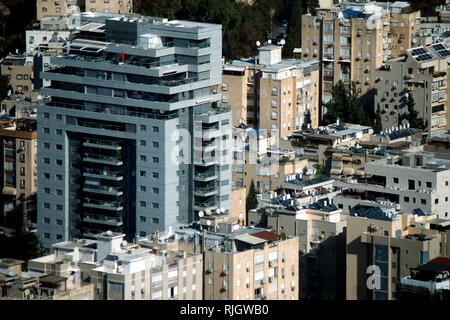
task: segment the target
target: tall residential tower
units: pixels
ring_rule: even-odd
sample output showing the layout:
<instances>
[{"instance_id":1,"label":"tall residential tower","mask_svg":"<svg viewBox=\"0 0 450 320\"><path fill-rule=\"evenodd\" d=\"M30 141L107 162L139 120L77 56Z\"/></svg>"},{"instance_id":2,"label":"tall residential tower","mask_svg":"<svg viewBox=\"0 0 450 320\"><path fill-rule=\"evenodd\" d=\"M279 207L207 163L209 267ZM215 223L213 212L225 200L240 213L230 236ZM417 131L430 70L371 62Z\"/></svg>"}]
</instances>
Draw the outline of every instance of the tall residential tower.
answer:
<instances>
[{"instance_id":1,"label":"tall residential tower","mask_svg":"<svg viewBox=\"0 0 450 320\"><path fill-rule=\"evenodd\" d=\"M163 18L112 16L101 23L93 22L75 34L64 54L51 58L51 67L40 75L52 83L40 91L45 97L45 104L39 107L38 124L39 139L38 156L38 230L46 248L57 241L86 237L108 230L125 233L128 239L168 230L170 225L193 222L200 211L207 212L218 209L230 214L231 204L231 152L224 149L224 144L231 143L231 112L216 106L220 96L218 86L221 82L221 25L182 21L169 21Z\"/></svg>"}]
</instances>

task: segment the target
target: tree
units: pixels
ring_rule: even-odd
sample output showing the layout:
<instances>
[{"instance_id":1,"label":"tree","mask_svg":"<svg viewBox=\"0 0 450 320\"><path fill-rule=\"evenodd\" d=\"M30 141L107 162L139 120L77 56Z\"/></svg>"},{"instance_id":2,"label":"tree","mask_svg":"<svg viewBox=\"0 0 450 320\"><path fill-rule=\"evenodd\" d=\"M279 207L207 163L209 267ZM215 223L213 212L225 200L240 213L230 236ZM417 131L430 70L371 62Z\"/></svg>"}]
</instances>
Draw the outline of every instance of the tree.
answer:
<instances>
[{"instance_id":1,"label":"tree","mask_svg":"<svg viewBox=\"0 0 450 320\"><path fill-rule=\"evenodd\" d=\"M8 77L5 75L0 75L0 100L2 100L7 97L8 91L8 90L12 90L12 88L10 84L9 83Z\"/></svg>"},{"instance_id":2,"label":"tree","mask_svg":"<svg viewBox=\"0 0 450 320\"><path fill-rule=\"evenodd\" d=\"M381 116L380 106L378 103L377 108L375 115L374 124L373 129L375 133L378 133L382 131Z\"/></svg>"},{"instance_id":3,"label":"tree","mask_svg":"<svg viewBox=\"0 0 450 320\"><path fill-rule=\"evenodd\" d=\"M303 12L302 0L294 0L290 11L287 30L286 43L283 49L283 56L288 57L292 57L294 48L301 48L301 35L302 23L301 23Z\"/></svg>"},{"instance_id":4,"label":"tree","mask_svg":"<svg viewBox=\"0 0 450 320\"><path fill-rule=\"evenodd\" d=\"M250 186L248 194L246 200L246 206L247 212L250 210L255 209L257 206L256 189L254 183L254 182L252 179Z\"/></svg>"},{"instance_id":5,"label":"tree","mask_svg":"<svg viewBox=\"0 0 450 320\"><path fill-rule=\"evenodd\" d=\"M406 117L407 120L411 128L426 129L427 125L427 124L423 122L422 118L418 118L418 112L415 108L415 102L413 96L409 93L407 100L407 109L408 113Z\"/></svg>"},{"instance_id":6,"label":"tree","mask_svg":"<svg viewBox=\"0 0 450 320\"><path fill-rule=\"evenodd\" d=\"M335 123L337 119L339 119L347 123L352 123L364 125L373 125L373 120L370 114L364 108L360 101L358 92L355 83L353 82L349 85L344 84L341 80L332 88L332 99L325 106L327 110L324 119L325 124Z\"/></svg>"}]
</instances>

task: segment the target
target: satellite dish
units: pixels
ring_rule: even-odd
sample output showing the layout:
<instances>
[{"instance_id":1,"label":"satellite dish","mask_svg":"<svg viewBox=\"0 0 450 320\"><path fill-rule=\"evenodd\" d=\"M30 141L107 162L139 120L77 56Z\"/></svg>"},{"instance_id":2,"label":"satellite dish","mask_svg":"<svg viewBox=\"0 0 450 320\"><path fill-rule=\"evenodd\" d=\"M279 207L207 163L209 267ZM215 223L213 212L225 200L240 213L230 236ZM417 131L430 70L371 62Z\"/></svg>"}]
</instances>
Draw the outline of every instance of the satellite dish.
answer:
<instances>
[{"instance_id":1,"label":"satellite dish","mask_svg":"<svg viewBox=\"0 0 450 320\"><path fill-rule=\"evenodd\" d=\"M125 240L123 240L121 244L122 244L123 248L124 247L127 245L127 241Z\"/></svg>"},{"instance_id":2,"label":"satellite dish","mask_svg":"<svg viewBox=\"0 0 450 320\"><path fill-rule=\"evenodd\" d=\"M209 226L211 225L211 221L209 219L207 222L208 227Z\"/></svg>"},{"instance_id":3,"label":"satellite dish","mask_svg":"<svg viewBox=\"0 0 450 320\"><path fill-rule=\"evenodd\" d=\"M38 100L42 100L43 98L43 96L42 95L38 95L37 98Z\"/></svg>"},{"instance_id":4,"label":"satellite dish","mask_svg":"<svg viewBox=\"0 0 450 320\"><path fill-rule=\"evenodd\" d=\"M216 211L217 214L220 214L221 212L220 208L219 210L218 208Z\"/></svg>"},{"instance_id":5,"label":"satellite dish","mask_svg":"<svg viewBox=\"0 0 450 320\"><path fill-rule=\"evenodd\" d=\"M112 235L112 231L111 230L107 230L109 231L106 231L106 235L111 236Z\"/></svg>"},{"instance_id":6,"label":"satellite dish","mask_svg":"<svg viewBox=\"0 0 450 320\"><path fill-rule=\"evenodd\" d=\"M271 38L270 40L269 38L267 42L269 43L267 44L269 44L273 43L272 42Z\"/></svg>"},{"instance_id":7,"label":"satellite dish","mask_svg":"<svg viewBox=\"0 0 450 320\"><path fill-rule=\"evenodd\" d=\"M223 206L221 209L222 214L223 212L224 214L226 210Z\"/></svg>"},{"instance_id":8,"label":"satellite dish","mask_svg":"<svg viewBox=\"0 0 450 320\"><path fill-rule=\"evenodd\" d=\"M281 45L284 45L285 44L285 40L283 38L280 42Z\"/></svg>"},{"instance_id":9,"label":"satellite dish","mask_svg":"<svg viewBox=\"0 0 450 320\"><path fill-rule=\"evenodd\" d=\"M260 41L256 41L256 46L259 47L260 45Z\"/></svg>"},{"instance_id":10,"label":"satellite dish","mask_svg":"<svg viewBox=\"0 0 450 320\"><path fill-rule=\"evenodd\" d=\"M201 210L198 214L198 215L200 218L204 216L204 212L202 211Z\"/></svg>"},{"instance_id":11,"label":"satellite dish","mask_svg":"<svg viewBox=\"0 0 450 320\"><path fill-rule=\"evenodd\" d=\"M8 274L9 277L14 277L15 273L11 271L9 271Z\"/></svg>"}]
</instances>

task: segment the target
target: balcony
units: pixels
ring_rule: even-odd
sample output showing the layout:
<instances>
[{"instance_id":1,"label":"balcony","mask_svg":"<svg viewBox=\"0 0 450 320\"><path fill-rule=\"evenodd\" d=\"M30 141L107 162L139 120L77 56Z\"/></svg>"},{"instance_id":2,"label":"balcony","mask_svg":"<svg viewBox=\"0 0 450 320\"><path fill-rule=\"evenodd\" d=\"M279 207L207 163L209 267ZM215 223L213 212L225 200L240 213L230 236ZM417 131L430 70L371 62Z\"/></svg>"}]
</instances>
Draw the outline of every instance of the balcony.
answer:
<instances>
[{"instance_id":1,"label":"balcony","mask_svg":"<svg viewBox=\"0 0 450 320\"><path fill-rule=\"evenodd\" d=\"M202 162L197 164L198 163L194 163L197 165L206 166L217 165L219 162L217 158L218 157L209 157L202 159Z\"/></svg>"},{"instance_id":2,"label":"balcony","mask_svg":"<svg viewBox=\"0 0 450 320\"><path fill-rule=\"evenodd\" d=\"M217 194L217 191L215 187L208 187L206 188L194 188L194 195L199 196L205 197L210 196Z\"/></svg>"},{"instance_id":3,"label":"balcony","mask_svg":"<svg viewBox=\"0 0 450 320\"><path fill-rule=\"evenodd\" d=\"M205 210L215 210L219 207L214 203L216 202L208 202L204 203L200 202L196 202L194 206L194 210L200 211L200 210L204 211Z\"/></svg>"},{"instance_id":4,"label":"balcony","mask_svg":"<svg viewBox=\"0 0 450 320\"><path fill-rule=\"evenodd\" d=\"M204 130L202 133L203 138L206 139L210 139L215 138L220 136L221 134L220 130L217 128L212 129Z\"/></svg>"},{"instance_id":5,"label":"balcony","mask_svg":"<svg viewBox=\"0 0 450 320\"><path fill-rule=\"evenodd\" d=\"M123 161L120 160L115 157L103 155L84 153L83 156L83 161L88 162L104 164L110 165L119 166L123 164Z\"/></svg>"},{"instance_id":6,"label":"balcony","mask_svg":"<svg viewBox=\"0 0 450 320\"><path fill-rule=\"evenodd\" d=\"M99 170L95 169L85 168L83 174L83 176L88 177L105 179L110 180L119 181L123 180L123 176L121 172L116 172L105 170Z\"/></svg>"},{"instance_id":7,"label":"balcony","mask_svg":"<svg viewBox=\"0 0 450 320\"><path fill-rule=\"evenodd\" d=\"M119 226L123 225L123 224L122 220L118 217L115 218L106 216L90 214L82 218L83 222L93 223L106 225L115 226Z\"/></svg>"},{"instance_id":8,"label":"balcony","mask_svg":"<svg viewBox=\"0 0 450 320\"><path fill-rule=\"evenodd\" d=\"M101 185L97 185L85 184L83 188L83 191L88 192L102 194L118 196L123 195L123 192L121 187L116 187Z\"/></svg>"},{"instance_id":9,"label":"balcony","mask_svg":"<svg viewBox=\"0 0 450 320\"><path fill-rule=\"evenodd\" d=\"M210 172L206 172L198 173L200 172L194 173L194 180L205 182L210 181L217 179L217 175L215 171L214 170Z\"/></svg>"},{"instance_id":10,"label":"balcony","mask_svg":"<svg viewBox=\"0 0 450 320\"><path fill-rule=\"evenodd\" d=\"M85 198L83 200L83 206L86 207L98 209L102 209L114 211L121 211L123 210L123 206L121 202L115 201L109 201L93 199Z\"/></svg>"},{"instance_id":11,"label":"balcony","mask_svg":"<svg viewBox=\"0 0 450 320\"><path fill-rule=\"evenodd\" d=\"M103 140L99 139L94 139L88 138L83 142L83 146L95 148L99 148L103 149L119 151L123 148L117 143L112 141Z\"/></svg>"}]
</instances>

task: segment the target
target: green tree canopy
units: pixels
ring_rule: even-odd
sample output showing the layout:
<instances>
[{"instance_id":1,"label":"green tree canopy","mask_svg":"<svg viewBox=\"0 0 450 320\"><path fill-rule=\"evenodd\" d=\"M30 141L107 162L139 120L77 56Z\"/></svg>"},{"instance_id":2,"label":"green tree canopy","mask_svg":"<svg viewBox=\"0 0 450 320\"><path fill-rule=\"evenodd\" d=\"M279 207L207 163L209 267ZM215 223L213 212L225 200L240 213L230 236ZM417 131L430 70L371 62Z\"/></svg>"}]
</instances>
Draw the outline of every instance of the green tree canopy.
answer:
<instances>
[{"instance_id":1,"label":"green tree canopy","mask_svg":"<svg viewBox=\"0 0 450 320\"><path fill-rule=\"evenodd\" d=\"M301 48L301 37L302 23L301 23L303 12L302 0L294 0L290 11L287 30L286 43L283 49L283 56L288 57L293 57L293 52L294 48Z\"/></svg>"},{"instance_id":2,"label":"green tree canopy","mask_svg":"<svg viewBox=\"0 0 450 320\"><path fill-rule=\"evenodd\" d=\"M247 213L248 211L256 208L257 206L256 189L254 183L254 182L252 179L249 189L248 194L246 200L246 209Z\"/></svg>"},{"instance_id":3,"label":"green tree canopy","mask_svg":"<svg viewBox=\"0 0 450 320\"><path fill-rule=\"evenodd\" d=\"M346 123L352 123L371 126L373 125L373 119L371 119L370 113L366 111L364 107L360 101L355 82L353 82L349 85L344 84L341 80L332 88L332 98L325 106L327 110L324 119L325 124L330 124L336 122L337 118Z\"/></svg>"}]
</instances>

